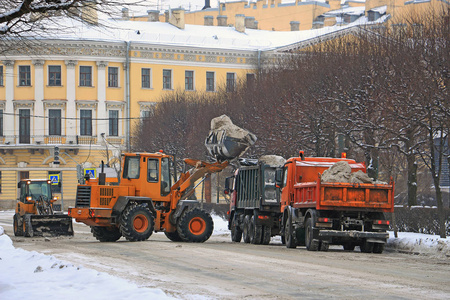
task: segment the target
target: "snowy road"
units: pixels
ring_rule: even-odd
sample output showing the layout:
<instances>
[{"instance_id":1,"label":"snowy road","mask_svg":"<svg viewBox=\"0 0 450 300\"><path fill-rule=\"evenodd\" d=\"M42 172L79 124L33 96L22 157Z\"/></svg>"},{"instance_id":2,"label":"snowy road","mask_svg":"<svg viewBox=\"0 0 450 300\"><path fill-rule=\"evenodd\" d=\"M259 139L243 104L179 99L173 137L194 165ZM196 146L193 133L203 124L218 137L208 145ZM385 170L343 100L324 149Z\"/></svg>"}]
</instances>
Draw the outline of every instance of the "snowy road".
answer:
<instances>
[{"instance_id":1,"label":"snowy road","mask_svg":"<svg viewBox=\"0 0 450 300\"><path fill-rule=\"evenodd\" d=\"M87 226L75 224L75 237L46 238L17 238L12 235L12 214L0 214L0 223L10 235L15 247L41 252L72 263L127 279L142 287L157 288L161 289L169 295L184 299L210 298L215 299L234 299L238 298L261 299L329 298L350 299L450 299L450 259L397 253L387 251L381 255L342 251L338 246L327 252L308 252L303 246L296 249L287 249L275 240L268 246L231 243L228 234L215 234L204 244L192 244L171 242L162 234L153 234L148 241L131 243L123 239L115 243L100 243L93 238Z\"/></svg>"}]
</instances>

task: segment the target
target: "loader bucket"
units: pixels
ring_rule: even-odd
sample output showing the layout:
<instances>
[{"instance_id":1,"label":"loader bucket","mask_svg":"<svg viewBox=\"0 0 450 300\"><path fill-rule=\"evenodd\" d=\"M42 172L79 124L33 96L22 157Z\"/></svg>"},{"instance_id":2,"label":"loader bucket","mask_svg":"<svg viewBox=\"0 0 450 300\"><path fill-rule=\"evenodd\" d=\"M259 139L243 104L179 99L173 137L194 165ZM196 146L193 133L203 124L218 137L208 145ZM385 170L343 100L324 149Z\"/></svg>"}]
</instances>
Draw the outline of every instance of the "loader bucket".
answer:
<instances>
[{"instance_id":1,"label":"loader bucket","mask_svg":"<svg viewBox=\"0 0 450 300\"><path fill-rule=\"evenodd\" d=\"M73 231L72 218L66 215L32 215L30 219L31 223L31 227L33 231L33 236L73 236L74 232Z\"/></svg>"},{"instance_id":2,"label":"loader bucket","mask_svg":"<svg viewBox=\"0 0 450 300\"><path fill-rule=\"evenodd\" d=\"M222 116L215 118L211 121L211 129L205 141L205 145L210 155L214 157L219 161L230 160L240 156L251 146L256 142L256 136L248 131L233 124L227 115L222 115Z\"/></svg>"}]
</instances>

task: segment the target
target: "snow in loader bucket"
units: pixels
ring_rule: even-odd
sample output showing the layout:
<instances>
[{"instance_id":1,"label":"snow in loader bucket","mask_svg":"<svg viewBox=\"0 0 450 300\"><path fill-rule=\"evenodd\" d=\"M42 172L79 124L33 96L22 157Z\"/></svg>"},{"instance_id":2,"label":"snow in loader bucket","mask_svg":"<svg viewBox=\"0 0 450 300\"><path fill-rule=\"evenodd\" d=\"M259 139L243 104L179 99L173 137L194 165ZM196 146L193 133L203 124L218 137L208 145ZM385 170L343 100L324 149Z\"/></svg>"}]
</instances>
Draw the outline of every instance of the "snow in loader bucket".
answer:
<instances>
[{"instance_id":1,"label":"snow in loader bucket","mask_svg":"<svg viewBox=\"0 0 450 300\"><path fill-rule=\"evenodd\" d=\"M31 226L33 230L33 236L73 236L74 232L73 231L72 218L68 216L64 215L31 215Z\"/></svg>"},{"instance_id":2,"label":"snow in loader bucket","mask_svg":"<svg viewBox=\"0 0 450 300\"><path fill-rule=\"evenodd\" d=\"M255 135L246 130L234 125L229 117L225 115L220 116L211 120L211 129L205 142L205 145L210 155L214 157L219 161L229 160L238 157L244 153L250 146L254 145L257 139Z\"/></svg>"}]
</instances>

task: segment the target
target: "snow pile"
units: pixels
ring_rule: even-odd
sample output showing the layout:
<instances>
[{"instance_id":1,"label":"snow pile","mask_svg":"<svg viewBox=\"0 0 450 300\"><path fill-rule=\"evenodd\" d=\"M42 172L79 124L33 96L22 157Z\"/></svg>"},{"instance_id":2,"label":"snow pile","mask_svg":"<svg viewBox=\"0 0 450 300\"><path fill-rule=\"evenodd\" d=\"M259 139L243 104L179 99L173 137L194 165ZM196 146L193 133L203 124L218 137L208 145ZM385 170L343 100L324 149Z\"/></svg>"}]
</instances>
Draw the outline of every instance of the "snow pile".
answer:
<instances>
[{"instance_id":1,"label":"snow pile","mask_svg":"<svg viewBox=\"0 0 450 300\"><path fill-rule=\"evenodd\" d=\"M226 220L225 220L221 217L217 215L212 212L211 214L214 224L214 229L212 235L229 235L230 233L229 229L228 228L228 224Z\"/></svg>"},{"instance_id":2,"label":"snow pile","mask_svg":"<svg viewBox=\"0 0 450 300\"><path fill-rule=\"evenodd\" d=\"M249 146L253 145L256 141L256 136L248 131L237 126L233 124L230 118L226 115L222 115L212 119L211 122L211 130L213 131L226 130L227 136L245 141L249 144Z\"/></svg>"},{"instance_id":3,"label":"snow pile","mask_svg":"<svg viewBox=\"0 0 450 300\"><path fill-rule=\"evenodd\" d=\"M32 251L14 248L12 241L8 236L4 234L4 229L0 225L0 299L63 299L67 300L90 299L129 299L133 298L152 299L174 299L169 297L160 289L140 288L135 284L113 276L90 269L75 266L57 259L53 257Z\"/></svg>"},{"instance_id":4,"label":"snow pile","mask_svg":"<svg viewBox=\"0 0 450 300\"><path fill-rule=\"evenodd\" d=\"M365 173L361 171L351 173L351 167L348 162L344 161L339 161L332 166L328 169L323 172L321 179L322 182L338 182L361 183L374 183L373 179L371 178Z\"/></svg>"},{"instance_id":5,"label":"snow pile","mask_svg":"<svg viewBox=\"0 0 450 300\"><path fill-rule=\"evenodd\" d=\"M259 158L259 161L263 163L272 167L281 167L285 164L286 160L283 157L275 155L264 155Z\"/></svg>"},{"instance_id":6,"label":"snow pile","mask_svg":"<svg viewBox=\"0 0 450 300\"><path fill-rule=\"evenodd\" d=\"M403 252L428 255L440 257L450 257L450 238L448 237L444 239L441 238L437 235L432 235L416 233L404 232L398 232L398 238L395 238L393 232L389 232L390 236L387 242L387 248Z\"/></svg>"}]
</instances>

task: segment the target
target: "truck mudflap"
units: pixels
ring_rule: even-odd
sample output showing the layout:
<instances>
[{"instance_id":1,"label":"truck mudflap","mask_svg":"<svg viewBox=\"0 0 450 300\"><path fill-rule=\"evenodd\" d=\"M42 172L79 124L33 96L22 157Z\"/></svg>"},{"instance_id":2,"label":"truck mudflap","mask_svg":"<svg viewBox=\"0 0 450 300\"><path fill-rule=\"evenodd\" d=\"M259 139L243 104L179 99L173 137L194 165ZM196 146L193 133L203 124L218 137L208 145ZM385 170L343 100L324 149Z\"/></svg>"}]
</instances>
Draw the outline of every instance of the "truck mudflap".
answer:
<instances>
[{"instance_id":1,"label":"truck mudflap","mask_svg":"<svg viewBox=\"0 0 450 300\"><path fill-rule=\"evenodd\" d=\"M380 241L384 241L383 242L389 238L389 232L383 232L349 231L326 230L325 230L314 228L313 231L314 239L327 239L336 237L338 238L342 238L365 239L371 239Z\"/></svg>"},{"instance_id":2,"label":"truck mudflap","mask_svg":"<svg viewBox=\"0 0 450 300\"><path fill-rule=\"evenodd\" d=\"M74 236L72 218L66 215L33 215L29 217L29 221L32 229L33 236Z\"/></svg>"}]
</instances>

